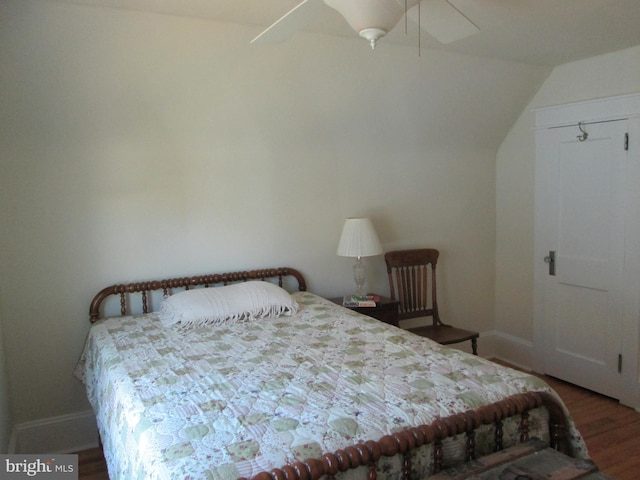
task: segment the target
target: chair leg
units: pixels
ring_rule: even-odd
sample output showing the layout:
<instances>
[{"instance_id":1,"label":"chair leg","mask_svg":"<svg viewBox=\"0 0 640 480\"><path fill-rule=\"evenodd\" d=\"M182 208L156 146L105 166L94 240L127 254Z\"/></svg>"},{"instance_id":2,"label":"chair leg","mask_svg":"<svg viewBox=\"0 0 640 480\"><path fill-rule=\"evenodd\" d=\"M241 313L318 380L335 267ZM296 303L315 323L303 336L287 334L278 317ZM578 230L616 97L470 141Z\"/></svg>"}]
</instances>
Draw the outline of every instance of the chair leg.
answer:
<instances>
[{"instance_id":1,"label":"chair leg","mask_svg":"<svg viewBox=\"0 0 640 480\"><path fill-rule=\"evenodd\" d=\"M477 340L476 338L472 338L471 341L472 346L472 350L473 354L477 356L478 355L477 348Z\"/></svg>"}]
</instances>

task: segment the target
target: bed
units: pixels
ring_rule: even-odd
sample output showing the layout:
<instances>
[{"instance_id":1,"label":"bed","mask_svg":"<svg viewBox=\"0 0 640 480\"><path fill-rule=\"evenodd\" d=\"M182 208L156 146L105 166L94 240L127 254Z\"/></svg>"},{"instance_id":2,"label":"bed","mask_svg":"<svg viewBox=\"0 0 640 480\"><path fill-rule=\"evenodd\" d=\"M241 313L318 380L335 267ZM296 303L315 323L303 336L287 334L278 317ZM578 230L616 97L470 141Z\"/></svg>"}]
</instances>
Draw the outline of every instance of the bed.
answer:
<instances>
[{"instance_id":1,"label":"bed","mask_svg":"<svg viewBox=\"0 0 640 480\"><path fill-rule=\"evenodd\" d=\"M306 281L298 270L286 267L113 285L98 292L90 306L91 329L74 373L84 384L95 415L111 479L256 479L316 480L320 478L361 479L422 478L535 437L576 458L588 458L585 445L560 399L548 385L538 378L447 347L337 305L306 290ZM104 315L114 298L117 304L115 315ZM131 308L133 303L141 304L140 311Z\"/></svg>"}]
</instances>

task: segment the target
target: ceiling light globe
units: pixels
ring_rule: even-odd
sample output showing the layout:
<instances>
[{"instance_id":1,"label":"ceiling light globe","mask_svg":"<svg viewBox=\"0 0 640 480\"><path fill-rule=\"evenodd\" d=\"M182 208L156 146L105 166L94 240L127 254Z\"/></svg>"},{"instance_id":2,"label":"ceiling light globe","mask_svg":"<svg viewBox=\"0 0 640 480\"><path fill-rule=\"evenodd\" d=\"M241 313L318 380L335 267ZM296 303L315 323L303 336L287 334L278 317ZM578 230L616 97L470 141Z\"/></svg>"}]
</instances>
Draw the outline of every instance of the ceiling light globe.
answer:
<instances>
[{"instance_id":1,"label":"ceiling light globe","mask_svg":"<svg viewBox=\"0 0 640 480\"><path fill-rule=\"evenodd\" d=\"M347 21L352 28L362 36L370 41L372 48L375 48L376 41L394 28L401 18L405 15L406 11L417 4L419 0L396 0L324 0L325 3L339 12Z\"/></svg>"}]
</instances>

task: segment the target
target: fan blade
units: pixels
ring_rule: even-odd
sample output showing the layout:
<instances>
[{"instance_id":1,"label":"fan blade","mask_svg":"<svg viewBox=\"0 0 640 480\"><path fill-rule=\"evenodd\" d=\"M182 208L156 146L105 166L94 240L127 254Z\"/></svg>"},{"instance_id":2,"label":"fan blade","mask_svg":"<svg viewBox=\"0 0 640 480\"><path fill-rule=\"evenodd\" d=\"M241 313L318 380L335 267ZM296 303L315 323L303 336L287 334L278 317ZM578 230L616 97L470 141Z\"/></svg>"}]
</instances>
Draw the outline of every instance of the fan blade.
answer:
<instances>
[{"instance_id":1,"label":"fan blade","mask_svg":"<svg viewBox=\"0 0 640 480\"><path fill-rule=\"evenodd\" d=\"M291 37L295 32L304 28L315 18L326 5L323 0L304 0L251 41L251 43L275 43L284 41Z\"/></svg>"},{"instance_id":2,"label":"fan blade","mask_svg":"<svg viewBox=\"0 0 640 480\"><path fill-rule=\"evenodd\" d=\"M478 27L452 4L446 0L421 0L420 9L416 6L407 12L408 18L415 22L419 22L421 29L423 29L440 42L444 44L450 43L470 36L480 31ZM422 13L421 18L419 18L420 10Z\"/></svg>"}]
</instances>

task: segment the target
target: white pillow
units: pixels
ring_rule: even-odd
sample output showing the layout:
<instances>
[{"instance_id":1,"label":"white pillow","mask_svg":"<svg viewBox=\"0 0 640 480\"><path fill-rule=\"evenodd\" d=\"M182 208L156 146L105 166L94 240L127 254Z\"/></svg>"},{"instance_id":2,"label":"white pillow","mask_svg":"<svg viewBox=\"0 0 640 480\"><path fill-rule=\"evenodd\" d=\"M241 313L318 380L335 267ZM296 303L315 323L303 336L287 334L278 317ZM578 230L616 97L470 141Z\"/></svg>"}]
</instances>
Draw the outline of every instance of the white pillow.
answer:
<instances>
[{"instance_id":1,"label":"white pillow","mask_svg":"<svg viewBox=\"0 0 640 480\"><path fill-rule=\"evenodd\" d=\"M166 326L177 324L185 326L228 323L243 319L249 319L269 317L277 317L284 314L289 315L298 312L298 305L287 291L274 284L264 281L252 281L220 287L202 288L184 291L171 296L163 301L160 310L160 321Z\"/></svg>"}]
</instances>

